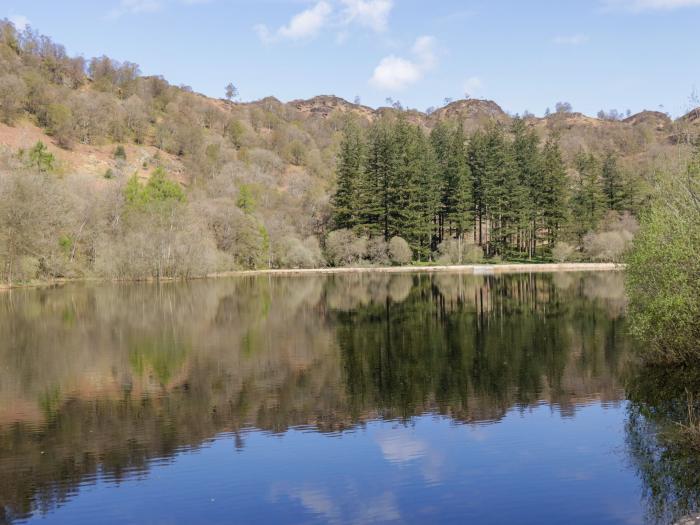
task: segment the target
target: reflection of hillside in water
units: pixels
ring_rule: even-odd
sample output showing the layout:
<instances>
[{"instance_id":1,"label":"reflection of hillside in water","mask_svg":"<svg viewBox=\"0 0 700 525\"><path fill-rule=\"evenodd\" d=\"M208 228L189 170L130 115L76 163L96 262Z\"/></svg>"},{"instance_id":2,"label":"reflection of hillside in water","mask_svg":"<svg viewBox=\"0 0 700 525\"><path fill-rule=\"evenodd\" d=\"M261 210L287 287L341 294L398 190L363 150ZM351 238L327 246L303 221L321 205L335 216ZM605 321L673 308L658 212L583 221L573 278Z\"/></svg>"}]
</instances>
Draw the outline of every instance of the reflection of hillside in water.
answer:
<instances>
[{"instance_id":1,"label":"reflection of hillside in water","mask_svg":"<svg viewBox=\"0 0 700 525\"><path fill-rule=\"evenodd\" d=\"M62 289L23 291L0 295L0 455L3 459L0 497L10 515L21 515L61 502L80 482L94 477L98 469L117 479L146 468L150 459L168 457L183 447L195 447L221 432L234 432L244 446L240 430L248 426L279 433L294 425L311 425L320 431L341 430L375 417L406 418L428 411L441 413L463 422L496 421L510 409L545 401L559 407L563 415L572 414L576 405L593 399L614 402L622 398L616 375L626 355L621 333L624 304L619 274L502 276L357 274L347 276L241 279L161 285L70 286Z\"/></svg>"}]
</instances>

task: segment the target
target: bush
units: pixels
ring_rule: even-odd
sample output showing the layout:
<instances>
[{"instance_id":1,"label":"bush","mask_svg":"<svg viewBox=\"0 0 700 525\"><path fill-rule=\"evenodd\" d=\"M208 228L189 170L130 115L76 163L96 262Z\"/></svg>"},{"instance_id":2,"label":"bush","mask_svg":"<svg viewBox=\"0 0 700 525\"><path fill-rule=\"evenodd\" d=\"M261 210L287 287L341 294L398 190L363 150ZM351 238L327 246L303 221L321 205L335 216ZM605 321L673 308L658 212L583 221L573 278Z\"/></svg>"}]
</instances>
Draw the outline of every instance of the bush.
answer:
<instances>
[{"instance_id":1,"label":"bush","mask_svg":"<svg viewBox=\"0 0 700 525\"><path fill-rule=\"evenodd\" d=\"M0 120L7 124L12 124L17 117L21 114L26 94L26 85L20 78L15 75L5 75L0 77Z\"/></svg>"},{"instance_id":2,"label":"bush","mask_svg":"<svg viewBox=\"0 0 700 525\"><path fill-rule=\"evenodd\" d=\"M577 259L576 249L574 246L565 242L559 241L554 246L552 250L552 258L555 262L562 263L571 261Z\"/></svg>"},{"instance_id":3,"label":"bush","mask_svg":"<svg viewBox=\"0 0 700 525\"><path fill-rule=\"evenodd\" d=\"M366 256L371 264L382 266L383 265L387 265L391 262L388 251L388 246L383 237L374 237L367 242L367 251Z\"/></svg>"},{"instance_id":4,"label":"bush","mask_svg":"<svg viewBox=\"0 0 700 525\"><path fill-rule=\"evenodd\" d=\"M658 199L643 217L641 228L627 257L626 286L630 302L630 321L633 332L643 339L646 356L649 360L667 362L697 362L700 357L700 285L700 203L700 149L688 169L687 176L675 177L661 188Z\"/></svg>"},{"instance_id":5,"label":"bush","mask_svg":"<svg viewBox=\"0 0 700 525\"><path fill-rule=\"evenodd\" d=\"M367 255L368 240L364 237L358 237L352 230L340 229L329 233L326 240L326 255L329 263L334 266L348 266L360 264Z\"/></svg>"},{"instance_id":6,"label":"bush","mask_svg":"<svg viewBox=\"0 0 700 525\"><path fill-rule=\"evenodd\" d=\"M388 253L392 263L396 265L408 265L412 260L413 256L411 248L403 238L396 236L389 241L388 248Z\"/></svg>"},{"instance_id":7,"label":"bush","mask_svg":"<svg viewBox=\"0 0 700 525\"><path fill-rule=\"evenodd\" d=\"M277 246L276 261L277 265L283 268L316 268L321 266L323 262L323 258L318 240L314 237L309 237L303 241L295 237L287 237L278 242Z\"/></svg>"},{"instance_id":8,"label":"bush","mask_svg":"<svg viewBox=\"0 0 700 525\"><path fill-rule=\"evenodd\" d=\"M118 145L115 149L114 154L114 158L116 159L123 160L125 161L127 157L126 154L125 147L124 149L123 145Z\"/></svg>"},{"instance_id":9,"label":"bush","mask_svg":"<svg viewBox=\"0 0 700 525\"><path fill-rule=\"evenodd\" d=\"M613 212L608 215L603 226L604 231L597 233L590 233L585 236L583 240L583 250L586 257L591 260L602 262L621 262L625 254L629 249L635 234L639 228L637 221L628 213L621 215Z\"/></svg>"},{"instance_id":10,"label":"bush","mask_svg":"<svg viewBox=\"0 0 700 525\"><path fill-rule=\"evenodd\" d=\"M441 243L438 247L439 258L438 261L441 264L477 264L482 262L484 257L483 249L479 246L454 239L449 239Z\"/></svg>"}]
</instances>

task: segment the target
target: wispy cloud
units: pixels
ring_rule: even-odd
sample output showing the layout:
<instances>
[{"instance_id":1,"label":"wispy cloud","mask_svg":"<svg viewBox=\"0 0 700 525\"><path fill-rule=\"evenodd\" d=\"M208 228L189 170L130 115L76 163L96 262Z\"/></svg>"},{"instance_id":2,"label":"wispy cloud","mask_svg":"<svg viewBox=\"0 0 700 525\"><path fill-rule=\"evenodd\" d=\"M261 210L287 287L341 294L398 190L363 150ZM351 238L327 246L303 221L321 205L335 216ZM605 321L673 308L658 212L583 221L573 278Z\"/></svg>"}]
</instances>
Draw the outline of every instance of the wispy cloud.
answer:
<instances>
[{"instance_id":1,"label":"wispy cloud","mask_svg":"<svg viewBox=\"0 0 700 525\"><path fill-rule=\"evenodd\" d=\"M138 14L155 12L162 8L163 4L160 0L121 0L118 6L112 9L108 14L108 18L118 18L124 15L131 14Z\"/></svg>"},{"instance_id":2,"label":"wispy cloud","mask_svg":"<svg viewBox=\"0 0 700 525\"><path fill-rule=\"evenodd\" d=\"M107 18L119 18L125 15L135 15L158 12L169 4L177 4L189 6L208 4L215 0L120 0L119 4L107 13Z\"/></svg>"},{"instance_id":3,"label":"wispy cloud","mask_svg":"<svg viewBox=\"0 0 700 525\"><path fill-rule=\"evenodd\" d=\"M330 28L337 31L336 41L341 44L348 39L350 35L349 28L354 25L368 28L375 32L380 33L388 30L388 19L393 6L393 0L319 0L312 6L294 15L287 24L282 26L275 30L271 30L266 24L258 24L253 28L263 42L269 43L284 40L307 40L316 37L323 29Z\"/></svg>"},{"instance_id":4,"label":"wispy cloud","mask_svg":"<svg viewBox=\"0 0 700 525\"><path fill-rule=\"evenodd\" d=\"M388 24L388 19L393 6L393 0L340 0L344 6L344 23L348 24L354 22L378 32L386 31Z\"/></svg>"},{"instance_id":5,"label":"wispy cloud","mask_svg":"<svg viewBox=\"0 0 700 525\"><path fill-rule=\"evenodd\" d=\"M618 11L617 10L636 12L666 10L673 10L683 8L696 7L700 7L700 0L602 0L602 7L606 10Z\"/></svg>"},{"instance_id":6,"label":"wispy cloud","mask_svg":"<svg viewBox=\"0 0 700 525\"><path fill-rule=\"evenodd\" d=\"M484 86L484 82L479 76L473 76L466 79L463 85L463 87L465 98L468 96L471 97L478 95L482 90Z\"/></svg>"},{"instance_id":7,"label":"wispy cloud","mask_svg":"<svg viewBox=\"0 0 700 525\"><path fill-rule=\"evenodd\" d=\"M331 5L325 1L320 1L313 6L293 16L289 22L272 33L267 26L262 24L255 26L255 29L260 39L266 42L270 42L282 39L297 40L309 39L317 35L328 22L333 9Z\"/></svg>"},{"instance_id":8,"label":"wispy cloud","mask_svg":"<svg viewBox=\"0 0 700 525\"><path fill-rule=\"evenodd\" d=\"M30 25L30 21L26 16L22 15L13 15L8 18L10 22L14 25L16 29L22 31Z\"/></svg>"},{"instance_id":9,"label":"wispy cloud","mask_svg":"<svg viewBox=\"0 0 700 525\"><path fill-rule=\"evenodd\" d=\"M412 48L413 59L408 59L391 55L383 58L374 70L370 83L377 88L392 91L399 91L421 80L427 72L434 68L437 62L435 49L436 42L433 36L422 36L417 39Z\"/></svg>"},{"instance_id":10,"label":"wispy cloud","mask_svg":"<svg viewBox=\"0 0 700 525\"><path fill-rule=\"evenodd\" d=\"M560 45L567 45L576 46L584 44L589 41L589 36L582 34L575 34L571 35L562 35L556 36L553 40L554 43Z\"/></svg>"}]
</instances>

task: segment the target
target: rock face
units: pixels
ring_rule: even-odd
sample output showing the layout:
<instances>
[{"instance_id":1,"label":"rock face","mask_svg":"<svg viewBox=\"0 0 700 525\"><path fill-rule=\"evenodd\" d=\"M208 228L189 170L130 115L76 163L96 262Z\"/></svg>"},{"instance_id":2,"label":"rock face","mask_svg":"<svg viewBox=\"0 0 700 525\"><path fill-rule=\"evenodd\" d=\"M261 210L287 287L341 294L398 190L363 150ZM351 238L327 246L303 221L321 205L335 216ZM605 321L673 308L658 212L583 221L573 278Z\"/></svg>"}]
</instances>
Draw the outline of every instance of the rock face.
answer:
<instances>
[{"instance_id":1,"label":"rock face","mask_svg":"<svg viewBox=\"0 0 700 525\"><path fill-rule=\"evenodd\" d=\"M658 131L668 130L672 124L671 118L666 114L656 111L643 111L633 115L623 120L624 123L631 124L632 126L645 125L651 125Z\"/></svg>"},{"instance_id":2,"label":"rock face","mask_svg":"<svg viewBox=\"0 0 700 525\"><path fill-rule=\"evenodd\" d=\"M478 119L488 118L502 121L510 119L499 105L490 100L469 99L467 100L461 100L453 102L444 107L437 110L430 116L438 120L442 120L456 117Z\"/></svg>"},{"instance_id":3,"label":"rock face","mask_svg":"<svg viewBox=\"0 0 700 525\"><path fill-rule=\"evenodd\" d=\"M689 112L685 115L680 118L681 121L683 121L691 123L695 123L699 121L700 121L700 107L697 107Z\"/></svg>"},{"instance_id":4,"label":"rock face","mask_svg":"<svg viewBox=\"0 0 700 525\"><path fill-rule=\"evenodd\" d=\"M326 118L335 112L350 113L355 113L367 119L372 120L376 112L371 108L357 104L351 103L339 97L326 95L322 95L306 100L296 100L289 102L290 106L303 113L322 118Z\"/></svg>"}]
</instances>

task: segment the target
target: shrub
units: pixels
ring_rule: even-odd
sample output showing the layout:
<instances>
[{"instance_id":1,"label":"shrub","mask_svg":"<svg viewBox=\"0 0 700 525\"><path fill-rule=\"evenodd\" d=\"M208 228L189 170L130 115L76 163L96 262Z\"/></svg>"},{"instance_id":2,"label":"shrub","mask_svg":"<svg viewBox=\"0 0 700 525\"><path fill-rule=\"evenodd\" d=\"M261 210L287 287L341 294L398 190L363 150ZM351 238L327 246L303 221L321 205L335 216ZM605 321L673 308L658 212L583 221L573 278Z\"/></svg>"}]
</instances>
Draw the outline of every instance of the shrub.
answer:
<instances>
[{"instance_id":1,"label":"shrub","mask_svg":"<svg viewBox=\"0 0 700 525\"><path fill-rule=\"evenodd\" d=\"M686 176L675 177L661 188L658 199L643 217L641 228L627 257L626 286L630 302L629 310L632 330L643 339L646 357L654 361L673 362L697 361L700 357L700 278L700 198L700 149L689 167Z\"/></svg>"},{"instance_id":2,"label":"shrub","mask_svg":"<svg viewBox=\"0 0 700 525\"><path fill-rule=\"evenodd\" d=\"M412 260L413 256L412 251L406 240L400 237L396 236L389 241L388 248L388 253L392 263L396 265L408 265Z\"/></svg>"},{"instance_id":3,"label":"shrub","mask_svg":"<svg viewBox=\"0 0 700 525\"><path fill-rule=\"evenodd\" d=\"M477 264L483 261L484 256L483 249L476 245L467 243L454 239L449 239L441 243L438 247L439 258L438 261L442 264Z\"/></svg>"},{"instance_id":4,"label":"shrub","mask_svg":"<svg viewBox=\"0 0 700 525\"><path fill-rule=\"evenodd\" d=\"M20 78L15 75L5 75L0 77L0 120L7 124L12 124L21 113L26 93L26 85Z\"/></svg>"},{"instance_id":5,"label":"shrub","mask_svg":"<svg viewBox=\"0 0 700 525\"><path fill-rule=\"evenodd\" d=\"M125 149L122 145L118 145L115 149L114 153L114 157L115 159L126 160L126 157L127 158Z\"/></svg>"},{"instance_id":6,"label":"shrub","mask_svg":"<svg viewBox=\"0 0 700 525\"><path fill-rule=\"evenodd\" d=\"M326 240L326 255L329 263L334 266L347 266L360 264L366 256L368 241L365 237L358 237L352 230L340 229L329 233Z\"/></svg>"},{"instance_id":7,"label":"shrub","mask_svg":"<svg viewBox=\"0 0 700 525\"><path fill-rule=\"evenodd\" d=\"M284 237L277 245L276 263L281 267L286 268L316 268L322 265L323 259L319 243L315 237L309 237L303 241L295 237Z\"/></svg>"},{"instance_id":8,"label":"shrub","mask_svg":"<svg viewBox=\"0 0 700 525\"><path fill-rule=\"evenodd\" d=\"M376 265L387 265L391 262L388 251L388 246L383 237L374 237L367 242L367 251L366 256L370 263Z\"/></svg>"},{"instance_id":9,"label":"shrub","mask_svg":"<svg viewBox=\"0 0 700 525\"><path fill-rule=\"evenodd\" d=\"M558 241L554 246L552 250L552 258L555 262L562 263L570 261L576 259L576 248L572 245L562 241Z\"/></svg>"},{"instance_id":10,"label":"shrub","mask_svg":"<svg viewBox=\"0 0 700 525\"><path fill-rule=\"evenodd\" d=\"M620 215L615 212L611 212L606 218L603 226L604 231L597 233L590 233L585 236L583 240L583 245L584 253L588 259L603 262L620 262L625 254L629 249L635 234L639 228L637 221L628 213Z\"/></svg>"}]
</instances>

